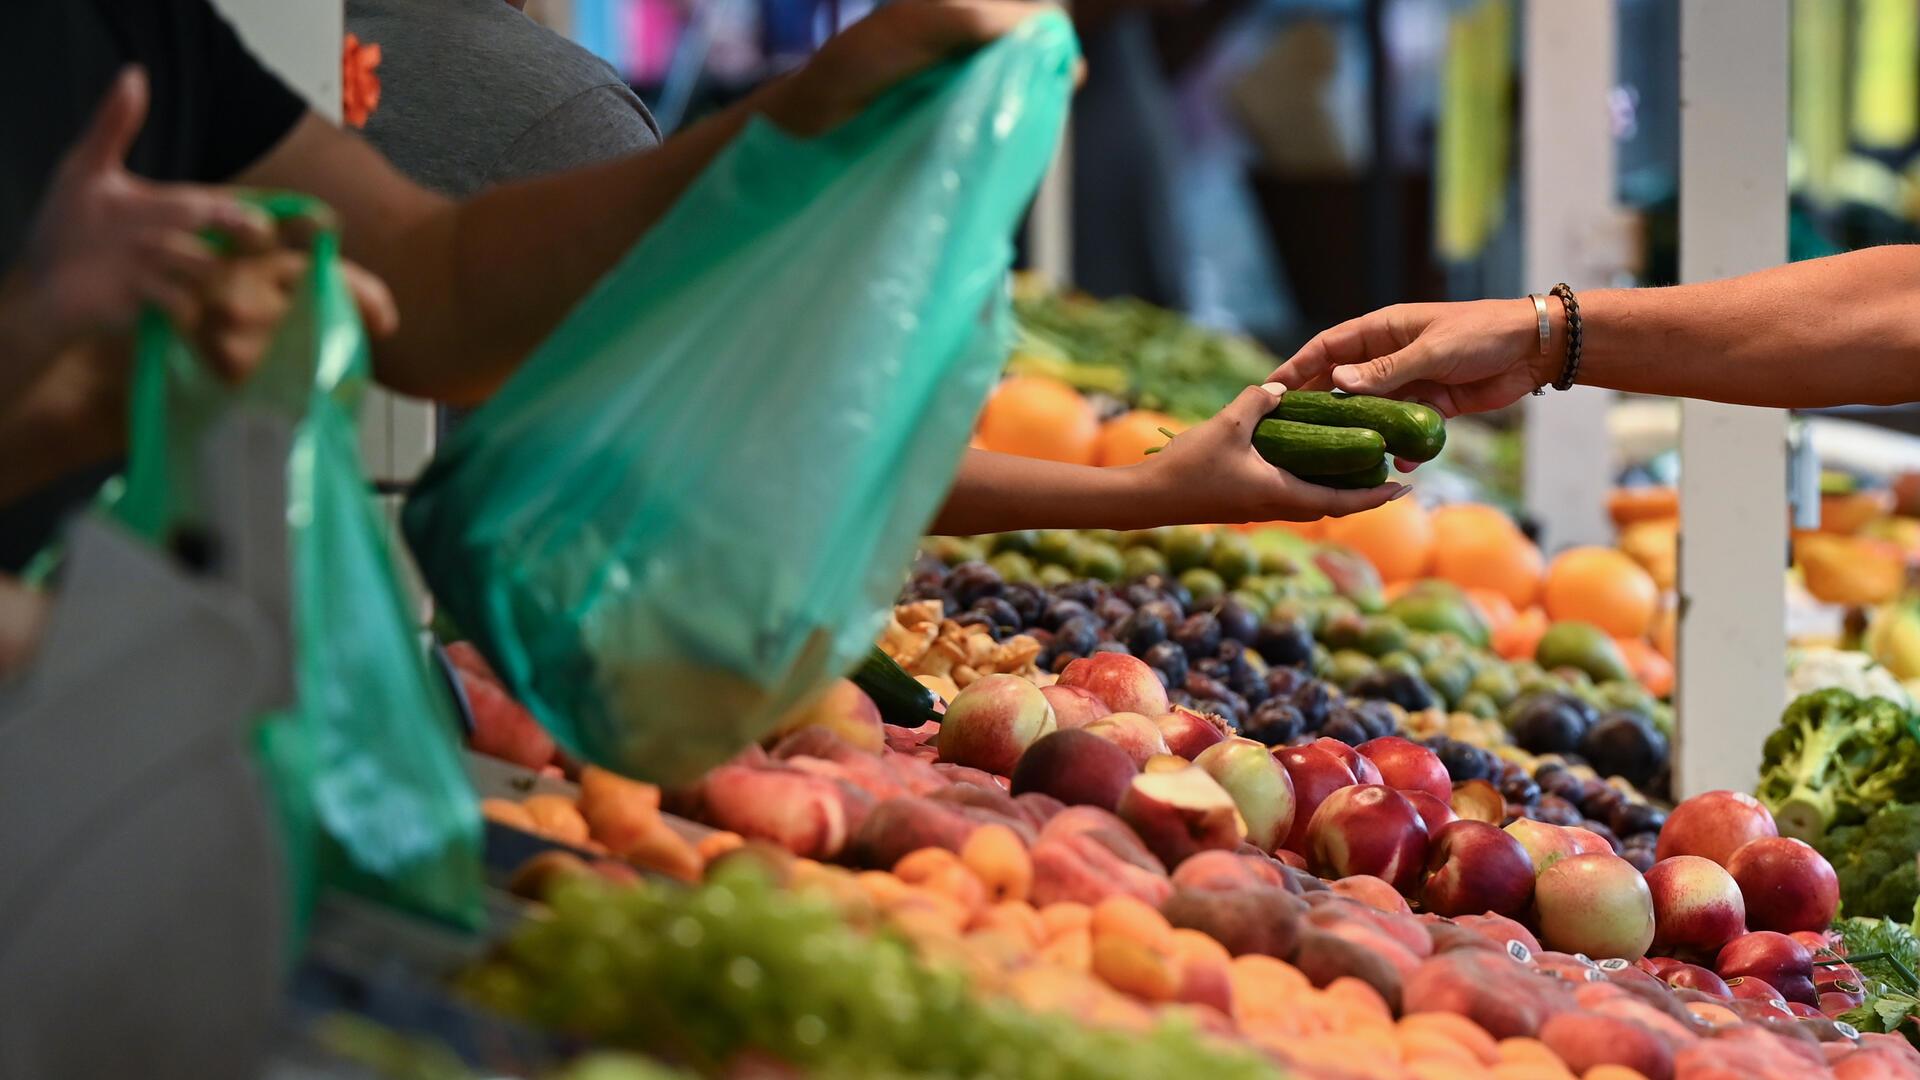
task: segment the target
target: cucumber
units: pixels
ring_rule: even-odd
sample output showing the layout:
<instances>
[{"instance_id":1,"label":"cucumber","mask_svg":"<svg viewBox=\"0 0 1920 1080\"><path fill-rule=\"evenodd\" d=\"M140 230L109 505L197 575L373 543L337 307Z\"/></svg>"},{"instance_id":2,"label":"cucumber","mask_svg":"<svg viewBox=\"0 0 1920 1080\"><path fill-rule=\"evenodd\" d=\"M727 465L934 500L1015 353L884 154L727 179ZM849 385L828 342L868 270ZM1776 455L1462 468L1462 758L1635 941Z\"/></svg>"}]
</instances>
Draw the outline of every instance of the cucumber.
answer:
<instances>
[{"instance_id":1,"label":"cucumber","mask_svg":"<svg viewBox=\"0 0 1920 1080\"><path fill-rule=\"evenodd\" d=\"M1372 468L1345 473L1326 475L1305 475L1297 474L1299 479L1313 484L1340 489L1361 489L1375 487L1388 482L1390 474L1387 462L1383 459L1378 465Z\"/></svg>"},{"instance_id":2,"label":"cucumber","mask_svg":"<svg viewBox=\"0 0 1920 1080\"><path fill-rule=\"evenodd\" d=\"M1330 427L1372 429L1384 437L1387 449L1398 457L1424 463L1438 455L1445 444L1444 420L1437 411L1423 403L1324 391L1288 391L1268 417ZM1348 470L1328 469L1328 473Z\"/></svg>"},{"instance_id":3,"label":"cucumber","mask_svg":"<svg viewBox=\"0 0 1920 1080\"><path fill-rule=\"evenodd\" d=\"M902 727L917 728L931 720L939 720L940 714L935 707L937 699L935 694L908 674L876 645L848 677L874 701L886 723Z\"/></svg>"},{"instance_id":4,"label":"cucumber","mask_svg":"<svg viewBox=\"0 0 1920 1080\"><path fill-rule=\"evenodd\" d=\"M1378 432L1362 427L1331 427L1280 419L1265 419L1258 424L1253 439L1254 446L1264 459L1278 468L1297 475L1350 473L1384 463L1386 441Z\"/></svg>"}]
</instances>

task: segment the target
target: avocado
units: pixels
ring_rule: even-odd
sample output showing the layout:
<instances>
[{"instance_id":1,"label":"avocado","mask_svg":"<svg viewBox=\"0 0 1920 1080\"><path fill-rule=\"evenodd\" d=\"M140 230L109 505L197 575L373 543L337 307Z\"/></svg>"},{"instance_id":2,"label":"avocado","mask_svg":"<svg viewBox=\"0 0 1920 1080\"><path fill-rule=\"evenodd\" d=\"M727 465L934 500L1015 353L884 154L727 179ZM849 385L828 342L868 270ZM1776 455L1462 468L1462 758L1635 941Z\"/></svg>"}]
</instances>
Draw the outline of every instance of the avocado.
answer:
<instances>
[{"instance_id":1,"label":"avocado","mask_svg":"<svg viewBox=\"0 0 1920 1080\"><path fill-rule=\"evenodd\" d=\"M1545 669L1571 668L1583 672L1595 682L1607 682L1632 679L1632 675L1617 645L1604 631L1590 623L1569 621L1552 624L1542 637L1536 649L1535 659Z\"/></svg>"},{"instance_id":2,"label":"avocado","mask_svg":"<svg viewBox=\"0 0 1920 1080\"><path fill-rule=\"evenodd\" d=\"M1440 634L1453 634L1469 645L1483 647L1487 646L1489 634L1487 626L1479 613L1463 594L1437 589L1412 590L1398 598L1389 608L1389 613L1400 620L1408 629Z\"/></svg>"}]
</instances>

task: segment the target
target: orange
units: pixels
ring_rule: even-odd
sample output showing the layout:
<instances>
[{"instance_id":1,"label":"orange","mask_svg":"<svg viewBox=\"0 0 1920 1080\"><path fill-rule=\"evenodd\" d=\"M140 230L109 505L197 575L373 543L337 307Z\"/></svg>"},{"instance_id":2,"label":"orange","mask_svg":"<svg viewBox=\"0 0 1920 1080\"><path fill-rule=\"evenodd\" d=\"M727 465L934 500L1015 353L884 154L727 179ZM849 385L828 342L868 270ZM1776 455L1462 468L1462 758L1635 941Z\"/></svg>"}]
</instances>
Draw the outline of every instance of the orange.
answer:
<instances>
[{"instance_id":1,"label":"orange","mask_svg":"<svg viewBox=\"0 0 1920 1080\"><path fill-rule=\"evenodd\" d=\"M1479 610L1491 633L1497 634L1518 617L1518 609L1505 593L1485 588L1466 588L1466 592L1470 600Z\"/></svg>"},{"instance_id":2,"label":"orange","mask_svg":"<svg viewBox=\"0 0 1920 1080\"><path fill-rule=\"evenodd\" d=\"M1507 660L1531 659L1535 655L1539 641L1549 627L1550 621L1543 609L1531 607L1520 612L1504 626L1493 632L1490 644L1496 654Z\"/></svg>"},{"instance_id":3,"label":"orange","mask_svg":"<svg viewBox=\"0 0 1920 1080\"><path fill-rule=\"evenodd\" d=\"M1346 517L1326 520L1322 537L1326 542L1345 547L1368 559L1386 582L1403 581L1420 577L1428 567L1434 548L1434 531L1428 514L1415 499L1404 497L1379 507Z\"/></svg>"},{"instance_id":4,"label":"orange","mask_svg":"<svg viewBox=\"0 0 1920 1080\"><path fill-rule=\"evenodd\" d=\"M1677 648L1677 608L1668 606L1657 616L1652 634L1652 642L1655 648L1670 664L1676 662Z\"/></svg>"},{"instance_id":5,"label":"orange","mask_svg":"<svg viewBox=\"0 0 1920 1080\"><path fill-rule=\"evenodd\" d=\"M1554 621L1583 621L1595 624L1614 637L1645 637L1651 627L1658 608L1659 591L1651 575L1630 557L1615 549L1599 547L1578 547L1559 554L1549 566L1542 593L1543 606Z\"/></svg>"},{"instance_id":6,"label":"orange","mask_svg":"<svg viewBox=\"0 0 1920 1080\"><path fill-rule=\"evenodd\" d=\"M991 394L979 418L975 436L980 447L991 451L1079 464L1092 464L1095 457L1095 445L1100 431L1094 406L1068 383L1040 376L1016 375L1003 380Z\"/></svg>"},{"instance_id":7,"label":"orange","mask_svg":"<svg viewBox=\"0 0 1920 1080\"><path fill-rule=\"evenodd\" d=\"M1657 487L1616 488L1609 497L1609 513L1616 526L1623 527L1634 522L1669 519L1678 516L1679 510L1677 488L1661 486Z\"/></svg>"},{"instance_id":8,"label":"orange","mask_svg":"<svg viewBox=\"0 0 1920 1080\"><path fill-rule=\"evenodd\" d=\"M1619 638L1616 643L1631 672L1647 691L1657 697L1667 697L1672 693L1675 679L1674 666L1652 644L1641 638Z\"/></svg>"},{"instance_id":9,"label":"orange","mask_svg":"<svg viewBox=\"0 0 1920 1080\"><path fill-rule=\"evenodd\" d=\"M1543 564L1539 551L1504 513L1486 505L1460 504L1441 508L1433 512L1434 550L1432 573L1436 576L1468 589L1484 589L1500 593L1518 608L1533 603L1538 592Z\"/></svg>"},{"instance_id":10,"label":"orange","mask_svg":"<svg viewBox=\"0 0 1920 1080\"><path fill-rule=\"evenodd\" d=\"M1165 414L1146 410L1132 410L1101 424L1095 441L1094 464L1105 466L1133 464L1146 458L1148 450L1165 446L1169 440L1161 428L1177 433L1185 429L1186 425Z\"/></svg>"}]
</instances>

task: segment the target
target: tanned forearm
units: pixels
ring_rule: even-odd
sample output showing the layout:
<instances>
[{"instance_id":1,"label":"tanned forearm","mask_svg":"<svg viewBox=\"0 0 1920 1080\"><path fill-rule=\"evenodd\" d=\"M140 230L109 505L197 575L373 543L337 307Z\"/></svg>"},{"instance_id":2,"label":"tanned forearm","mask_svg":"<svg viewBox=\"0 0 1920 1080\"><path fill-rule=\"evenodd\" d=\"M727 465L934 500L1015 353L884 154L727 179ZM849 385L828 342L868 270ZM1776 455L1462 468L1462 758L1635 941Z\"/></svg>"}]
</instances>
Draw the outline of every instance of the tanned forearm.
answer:
<instances>
[{"instance_id":1,"label":"tanned forearm","mask_svg":"<svg viewBox=\"0 0 1920 1080\"><path fill-rule=\"evenodd\" d=\"M1891 404L1920 401L1920 244L1876 248L1775 268L1727 280L1661 289L1599 290L1579 294L1585 336L1579 382L1631 392L1698 398L1757 406L1810 408L1847 404ZM1556 356L1565 331L1557 301L1550 301L1555 313Z\"/></svg>"}]
</instances>

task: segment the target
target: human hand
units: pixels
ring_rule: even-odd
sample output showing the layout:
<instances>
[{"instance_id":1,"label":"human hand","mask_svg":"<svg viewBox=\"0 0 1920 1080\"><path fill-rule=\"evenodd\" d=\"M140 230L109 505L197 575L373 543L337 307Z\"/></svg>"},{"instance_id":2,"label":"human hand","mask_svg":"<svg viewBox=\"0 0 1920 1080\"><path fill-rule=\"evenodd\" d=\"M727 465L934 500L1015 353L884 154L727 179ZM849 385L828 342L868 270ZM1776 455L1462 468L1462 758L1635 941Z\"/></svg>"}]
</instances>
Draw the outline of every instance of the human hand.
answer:
<instances>
[{"instance_id":1,"label":"human hand","mask_svg":"<svg viewBox=\"0 0 1920 1080\"><path fill-rule=\"evenodd\" d=\"M763 110L781 127L800 135L817 135L847 120L884 91L952 55L979 47L1000 38L1045 8L1027 0L900 0L880 7L828 40L803 68L772 88Z\"/></svg>"},{"instance_id":2,"label":"human hand","mask_svg":"<svg viewBox=\"0 0 1920 1080\"><path fill-rule=\"evenodd\" d=\"M1412 490L1393 482L1369 489L1339 490L1309 483L1269 464L1252 446L1252 435L1259 422L1281 400L1278 394L1263 387L1249 386L1214 417L1174 437L1165 449L1130 469L1139 470L1142 480L1141 497L1166 508L1166 521L1224 524L1279 520L1306 521L1342 516L1377 507Z\"/></svg>"},{"instance_id":3,"label":"human hand","mask_svg":"<svg viewBox=\"0 0 1920 1080\"><path fill-rule=\"evenodd\" d=\"M219 268L221 257L200 237L203 229L221 232L243 247L265 246L271 239L267 215L243 203L232 191L199 185L150 183L128 172L123 161L144 121L149 94L143 71L130 66L113 82L86 132L60 162L29 232L17 277L31 293L43 354L48 356L85 335L126 332L144 305L153 304L182 324L192 317L195 293Z\"/></svg>"},{"instance_id":4,"label":"human hand","mask_svg":"<svg viewBox=\"0 0 1920 1080\"><path fill-rule=\"evenodd\" d=\"M1394 305L1322 331L1269 377L1291 389L1327 389L1424 401L1448 417L1503 408L1553 379L1559 373L1558 355L1541 356L1538 349L1537 320L1530 300L1524 299Z\"/></svg>"}]
</instances>

